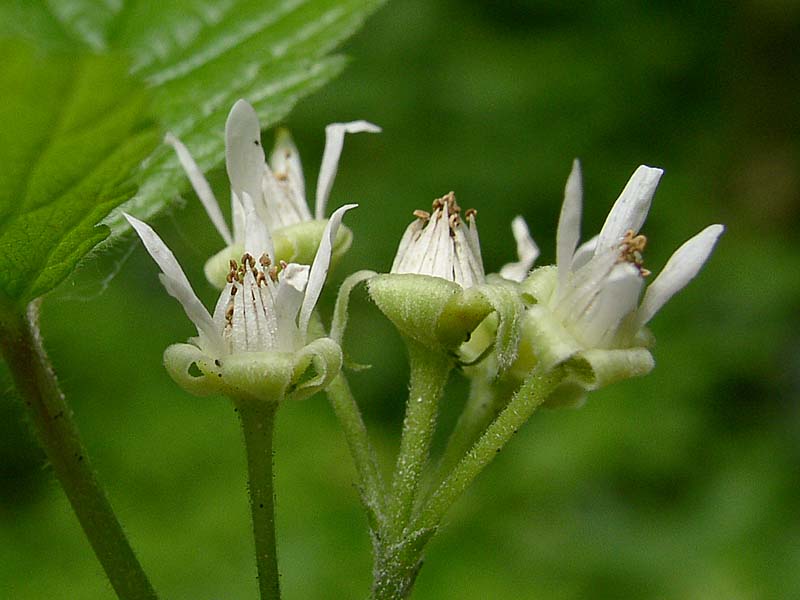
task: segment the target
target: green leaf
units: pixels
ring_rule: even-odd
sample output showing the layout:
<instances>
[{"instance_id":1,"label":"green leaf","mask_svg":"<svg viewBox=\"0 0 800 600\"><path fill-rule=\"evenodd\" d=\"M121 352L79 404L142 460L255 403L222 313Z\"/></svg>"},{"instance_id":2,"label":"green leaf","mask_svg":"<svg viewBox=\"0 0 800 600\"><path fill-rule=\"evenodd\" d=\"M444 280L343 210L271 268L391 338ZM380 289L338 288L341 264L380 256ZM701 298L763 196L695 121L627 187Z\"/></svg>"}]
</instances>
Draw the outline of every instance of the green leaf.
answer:
<instances>
[{"instance_id":1,"label":"green leaf","mask_svg":"<svg viewBox=\"0 0 800 600\"><path fill-rule=\"evenodd\" d=\"M0 104L0 207L0 292L5 302L20 306L50 290L67 276L86 253L110 234L107 227L97 225L112 209L131 197L135 191L131 176L133 171L152 150L157 141L155 129L145 120L147 105L144 89L128 76L128 64L116 56L85 56L47 55L26 44L10 41L1 41L0 88L2 95Z\"/></svg>"},{"instance_id":2,"label":"green leaf","mask_svg":"<svg viewBox=\"0 0 800 600\"><path fill-rule=\"evenodd\" d=\"M130 56L133 73L144 81L154 94L154 112L164 127L182 139L202 169L209 170L222 163L224 148L223 124L231 105L241 97L254 105L265 128L285 117L297 101L341 72L346 62L342 56L326 56L339 44L357 30L367 16L382 4L384 0L227 0L212 2L205 0L158 1L154 0L26 0L0 2L0 34L23 36L51 46L78 45L96 52L119 51ZM147 162L139 194L125 209L146 220L160 211L189 186L185 176L170 150L160 145ZM127 225L117 212L108 222L115 237L128 229Z\"/></svg>"}]
</instances>

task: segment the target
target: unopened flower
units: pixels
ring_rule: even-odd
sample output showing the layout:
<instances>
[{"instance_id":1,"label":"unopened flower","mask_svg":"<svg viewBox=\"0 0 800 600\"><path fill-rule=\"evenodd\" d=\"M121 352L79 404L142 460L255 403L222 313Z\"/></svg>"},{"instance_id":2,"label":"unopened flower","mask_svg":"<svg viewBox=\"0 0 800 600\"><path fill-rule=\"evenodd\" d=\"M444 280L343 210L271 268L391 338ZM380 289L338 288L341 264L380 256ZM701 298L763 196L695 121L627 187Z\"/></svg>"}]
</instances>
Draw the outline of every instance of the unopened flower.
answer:
<instances>
[{"instance_id":1,"label":"unopened flower","mask_svg":"<svg viewBox=\"0 0 800 600\"><path fill-rule=\"evenodd\" d=\"M537 362L547 369L574 357L584 360L591 373L585 389L594 389L615 380L648 373L653 367L652 357L646 348L650 336L644 327L659 309L697 274L710 255L724 228L719 224L709 226L678 248L638 302L646 279L651 274L644 266L644 251L648 240L640 232L662 173L661 169L641 166L636 170L611 210L598 236L579 246L582 197L580 166L576 160L567 182L557 233L556 266L537 269L523 284L523 289L537 302L526 310L520 361L525 371Z\"/></svg>"},{"instance_id":2,"label":"unopened flower","mask_svg":"<svg viewBox=\"0 0 800 600\"><path fill-rule=\"evenodd\" d=\"M476 223L476 210L462 211L451 192L433 202L431 213L419 210L414 212L416 220L409 225L402 238L390 272L370 279L368 285L371 298L404 336L430 347L438 347L454 356L473 331L491 314L497 314L496 334L487 343L496 342L499 363L505 369L515 357L522 305L516 293L502 285L486 284Z\"/></svg>"},{"instance_id":3,"label":"unopened flower","mask_svg":"<svg viewBox=\"0 0 800 600\"><path fill-rule=\"evenodd\" d=\"M240 260L230 260L226 282L213 313L209 313L198 298L173 254L154 231L145 223L129 215L125 216L162 272L160 279L169 293L179 301L187 315L197 328L198 334L190 343L170 346L165 353L165 364L171 376L188 391L198 394L221 392L236 397L262 398L273 400L291 391L295 397L305 396L327 385L338 372L341 365L341 352L338 345L325 337L307 343L308 324L324 283L330 263L332 245L344 213L355 205L346 205L335 211L328 223L312 266L273 262L271 243L250 203L244 214L244 252ZM300 382L313 363L315 375ZM200 377L189 373L193 364L200 370Z\"/></svg>"},{"instance_id":4,"label":"unopened flower","mask_svg":"<svg viewBox=\"0 0 800 600\"><path fill-rule=\"evenodd\" d=\"M229 260L242 254L244 235L245 194L252 202L258 224L274 242L278 258L309 264L314 255L325 225L326 206L336 174L346 133L379 132L380 128L365 121L329 124L326 128L326 142L317 185L315 215L311 215L306 199L302 167L297 150L287 130L280 130L268 164L260 140L260 123L253 107L244 100L239 100L233 106L226 122L226 164L231 186L232 229L228 227L211 188L186 147L173 134L167 134L165 141L172 146L194 189L227 247L208 261L205 271L208 278L217 287L223 286ZM343 227L334 254L344 253L350 245L352 235Z\"/></svg>"},{"instance_id":5,"label":"unopened flower","mask_svg":"<svg viewBox=\"0 0 800 600\"><path fill-rule=\"evenodd\" d=\"M456 200L455 193L451 192L433 202L431 213L421 210L414 211L415 221L408 226L401 240L390 272L397 274L414 274L431 276L454 282L465 289L483 283L485 279L474 209L469 209L464 212L465 222L462 218L462 211Z\"/></svg>"}]
</instances>

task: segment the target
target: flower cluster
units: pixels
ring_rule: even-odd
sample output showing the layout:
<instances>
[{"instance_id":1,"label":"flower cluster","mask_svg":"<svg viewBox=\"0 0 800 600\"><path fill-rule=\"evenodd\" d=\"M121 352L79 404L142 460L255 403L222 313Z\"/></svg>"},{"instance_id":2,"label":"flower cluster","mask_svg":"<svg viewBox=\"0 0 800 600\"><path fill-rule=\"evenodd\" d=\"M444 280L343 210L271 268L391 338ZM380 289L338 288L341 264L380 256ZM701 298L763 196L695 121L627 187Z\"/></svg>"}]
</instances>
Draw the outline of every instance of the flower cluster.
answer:
<instances>
[{"instance_id":1,"label":"flower cluster","mask_svg":"<svg viewBox=\"0 0 800 600\"><path fill-rule=\"evenodd\" d=\"M520 381L535 369L546 372L562 365L574 365L573 399L616 380L646 373L653 367L646 325L659 309L700 271L724 228L712 224L680 247L645 291L645 280L650 274L643 264L647 238L640 233L663 171L640 165L623 189L598 235L579 245L583 197L580 166L576 160L568 179L557 231L556 265L531 269L540 252L521 216L511 222L520 260L503 266L498 275L485 276L474 209L462 211L453 192L433 201L431 212L418 210L403 235L389 273L366 277L371 297L407 339L438 349L459 361L466 362L465 341L487 338L472 357L484 358L494 342L494 361L486 362L501 375L508 371ZM178 300L200 334L191 343L172 346L165 354L166 365L175 379L193 392L223 391L232 395L265 395L260 382L283 360L282 393L299 386L311 391L324 387L341 367L341 348L327 337L309 342L308 326L336 251L343 214L356 205L343 205L326 220L324 214L346 133L381 131L366 121L328 125L313 218L306 203L302 168L296 148L287 131L281 130L268 163L260 142L260 126L254 109L241 99L233 106L226 124L226 164L231 186L232 231L228 227L210 187L184 145L172 135L167 136L204 207L228 247L206 264L206 274L222 291L213 313L209 313L198 299L172 253L146 223L125 215L162 271L161 279L168 292ZM201 370L200 378L189 374L192 364Z\"/></svg>"}]
</instances>

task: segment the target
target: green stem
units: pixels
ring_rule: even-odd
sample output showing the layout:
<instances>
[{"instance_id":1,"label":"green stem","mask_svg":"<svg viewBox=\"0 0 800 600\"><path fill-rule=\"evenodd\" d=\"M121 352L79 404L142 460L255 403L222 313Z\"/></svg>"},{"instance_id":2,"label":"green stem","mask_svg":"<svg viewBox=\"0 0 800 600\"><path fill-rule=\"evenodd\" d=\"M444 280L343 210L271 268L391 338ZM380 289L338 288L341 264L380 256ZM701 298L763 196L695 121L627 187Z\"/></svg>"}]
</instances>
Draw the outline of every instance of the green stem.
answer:
<instances>
[{"instance_id":1,"label":"green stem","mask_svg":"<svg viewBox=\"0 0 800 600\"><path fill-rule=\"evenodd\" d=\"M432 479L433 485L438 485L457 464L480 436L501 412L509 402L516 387L511 383L501 380L493 380L486 374L482 373L474 376L470 382L470 391L465 407L458 420L452 432L438 465L436 475Z\"/></svg>"},{"instance_id":2,"label":"green stem","mask_svg":"<svg viewBox=\"0 0 800 600\"><path fill-rule=\"evenodd\" d=\"M435 429L439 402L454 362L441 351L431 350L412 340L406 340L409 355L410 369L410 388L399 451L392 486L389 513L390 527L396 539L402 539L404 530L409 520L424 468L428 460L431 442Z\"/></svg>"},{"instance_id":3,"label":"green stem","mask_svg":"<svg viewBox=\"0 0 800 600\"><path fill-rule=\"evenodd\" d=\"M384 485L377 462L375 452L372 446L358 406L344 375L340 374L327 389L328 398L343 431L359 477L363 502L367 510L373 531L382 530L385 524L385 496Z\"/></svg>"},{"instance_id":4,"label":"green stem","mask_svg":"<svg viewBox=\"0 0 800 600\"><path fill-rule=\"evenodd\" d=\"M9 309L0 316L0 341L3 355L32 420L37 436L56 475L95 553L119 598L123 600L149 600L157 597L134 553L93 470L70 409L60 388L43 345L38 326L38 300L28 305L26 317Z\"/></svg>"},{"instance_id":5,"label":"green stem","mask_svg":"<svg viewBox=\"0 0 800 600\"><path fill-rule=\"evenodd\" d=\"M242 425L247 458L248 476L248 484L260 595L261 600L276 600L280 598L280 590L275 531L275 507L273 485L273 437L275 418L278 403L249 400L236 402Z\"/></svg>"},{"instance_id":6,"label":"green stem","mask_svg":"<svg viewBox=\"0 0 800 600\"><path fill-rule=\"evenodd\" d=\"M564 373L560 368L544 374L532 372L506 407L484 433L430 498L413 525L416 530L436 527L449 507L466 489L478 474L493 460L496 455L563 379Z\"/></svg>"}]
</instances>

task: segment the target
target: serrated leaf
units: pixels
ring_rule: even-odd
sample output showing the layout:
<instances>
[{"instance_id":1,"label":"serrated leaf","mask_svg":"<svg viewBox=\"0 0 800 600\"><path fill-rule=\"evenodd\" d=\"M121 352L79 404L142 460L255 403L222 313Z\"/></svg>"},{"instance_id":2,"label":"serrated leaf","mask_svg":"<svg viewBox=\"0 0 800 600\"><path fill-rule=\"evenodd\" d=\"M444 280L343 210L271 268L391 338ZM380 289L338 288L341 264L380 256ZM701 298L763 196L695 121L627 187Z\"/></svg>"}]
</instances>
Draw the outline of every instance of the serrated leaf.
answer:
<instances>
[{"instance_id":1,"label":"serrated leaf","mask_svg":"<svg viewBox=\"0 0 800 600\"><path fill-rule=\"evenodd\" d=\"M127 63L118 57L46 55L26 44L5 41L0 44L0 88L2 95L0 102L0 226L0 293L9 301L20 306L50 290L67 276L86 253L110 234L107 227L97 225L112 209L131 197L136 190L131 177L133 171L152 150L157 142L155 130L145 119L147 103L143 88L129 77Z\"/></svg>"},{"instance_id":2,"label":"serrated leaf","mask_svg":"<svg viewBox=\"0 0 800 600\"><path fill-rule=\"evenodd\" d=\"M163 126L183 139L202 169L208 170L222 163L224 148L223 130L226 114L237 99L246 98L256 109L265 128L284 118L299 99L319 88L342 70L346 61L340 56L325 56L359 28L366 17L382 4L384 0L184 0L169 2L153 0L31 0L24 2L7 0L0 4L0 31L36 39L47 45L79 44L94 51L120 51L130 56L132 72L152 89L154 110ZM140 191L126 209L143 219L151 218L189 186L172 152L160 146L147 162ZM127 226L117 213L107 221L115 236L127 230Z\"/></svg>"}]
</instances>

